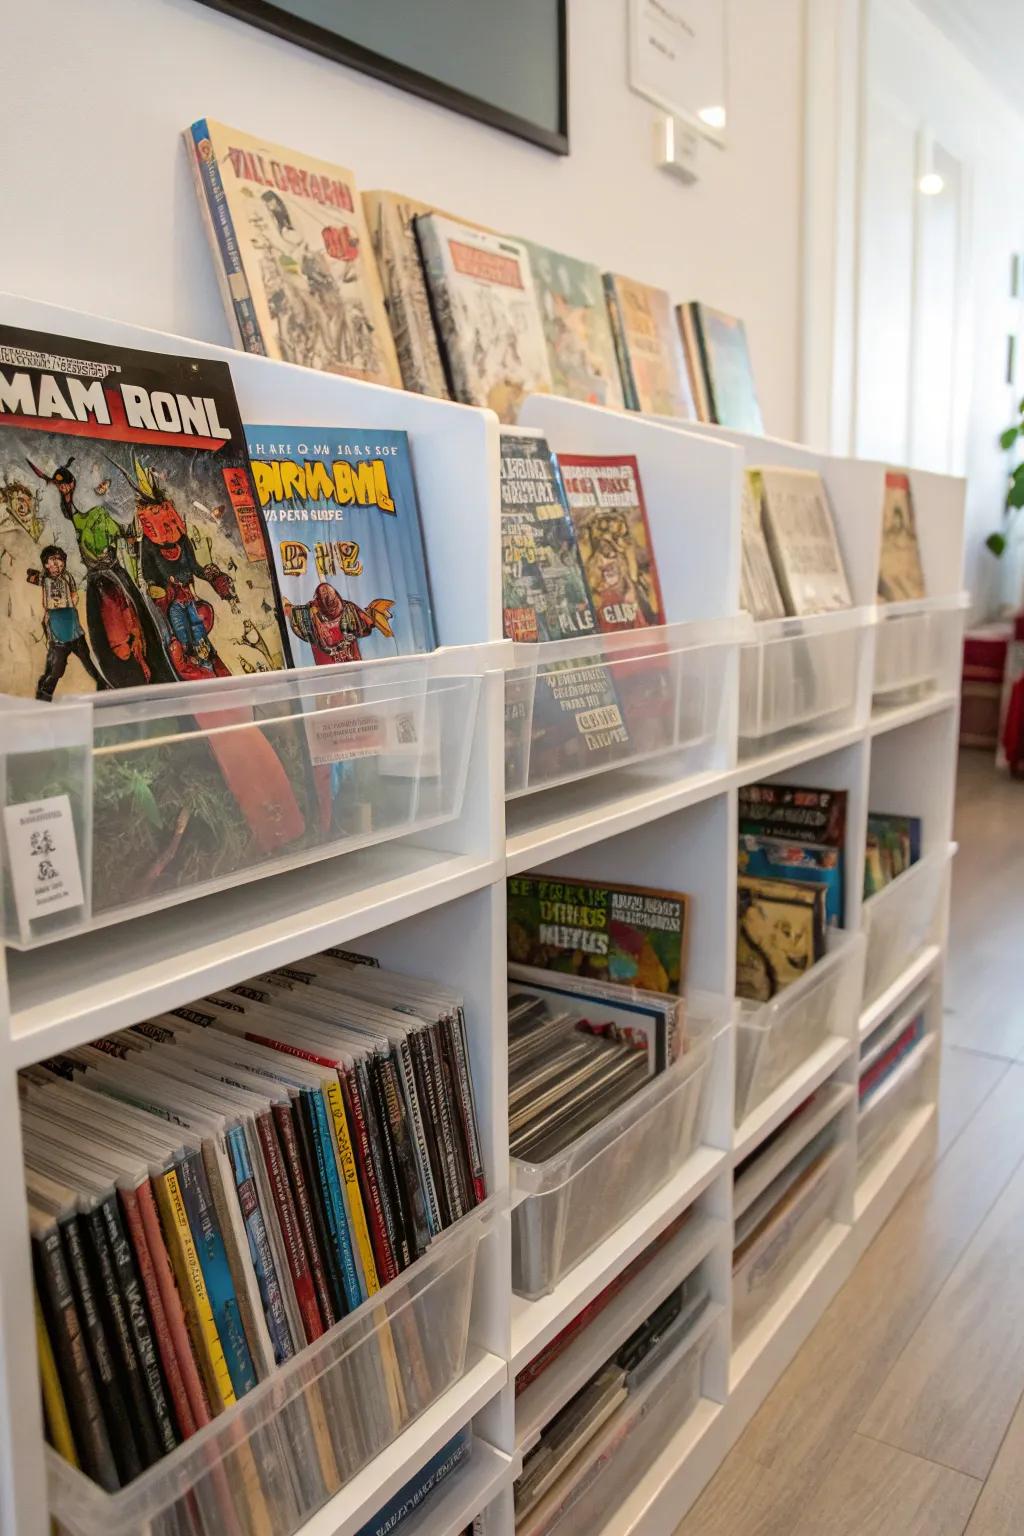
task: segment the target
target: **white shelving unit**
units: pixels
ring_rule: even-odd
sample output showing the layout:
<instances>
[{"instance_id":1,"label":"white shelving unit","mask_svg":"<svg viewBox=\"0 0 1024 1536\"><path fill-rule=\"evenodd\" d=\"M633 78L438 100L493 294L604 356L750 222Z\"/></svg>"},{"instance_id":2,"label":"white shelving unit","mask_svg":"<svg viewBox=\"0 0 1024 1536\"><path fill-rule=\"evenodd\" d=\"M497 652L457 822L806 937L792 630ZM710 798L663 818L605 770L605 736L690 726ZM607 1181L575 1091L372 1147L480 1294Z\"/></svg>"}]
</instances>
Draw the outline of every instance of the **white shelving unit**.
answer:
<instances>
[{"instance_id":1,"label":"white shelving unit","mask_svg":"<svg viewBox=\"0 0 1024 1536\"><path fill-rule=\"evenodd\" d=\"M105 917L73 913L64 933L24 936L8 911L0 978L0 1280L0 1528L5 1536L46 1536L47 1478L36 1366L16 1079L21 1066L334 943L353 944L412 974L446 979L464 990L489 1186L497 1201L475 1268L466 1372L301 1528L304 1536L349 1536L459 1428L473 1424L474 1456L408 1526L413 1536L452 1536L486 1508L488 1536L513 1536L512 1482L526 1438L623 1336L643 1298L658 1299L697 1262L706 1268L715 1310L701 1347L700 1397L684 1422L670 1425L649 1462L605 1504L604 1536L669 1534L785 1367L926 1156L934 1132L955 762L963 495L961 482L914 474L913 489L930 600L891 616L874 608L884 469L710 428L688 428L541 396L525 402L523 422L543 428L555 449L637 455L666 601L667 630L646 637L654 653L671 656L679 720L702 725L592 775L556 784L520 782L505 802L505 675L532 662L501 639L497 423L489 413L302 370L22 299L0 298L4 323L152 349L220 357L230 363L243 418L320 426L403 427L410 435L441 648L417 679L471 679L475 713L465 721L464 786L440 813L376 842L314 853L277 872L250 871L244 883ZM508 1190L504 876L529 869L671 887L692 893L689 987L731 1001L734 986L737 788L760 778L847 789L849 815L843 996L821 1039L735 1124L738 1025L733 1020L710 1054L704 1134L695 1152L547 1294L531 1302L513 1294ZM830 1221L741 1342L731 1335L733 1171L817 1086L836 1085L827 1120L836 1124L839 1177ZM738 614L739 488L743 464L774 461L820 468L830 492L857 609L837 625L800 624L780 637ZM925 984L932 1050L919 1101L870 1164L858 1169L856 1090L860 1041ZM745 678L836 647L847 659L843 710L796 707L771 735L741 736ZM684 1209L695 1213L631 1294L628 1288L516 1410L514 1375ZM872 905L861 901L861 870L868 809L922 815L925 858ZM2 752L43 750L50 707L0 703ZM365 666L367 689L406 685L410 667L404 662ZM89 750L102 704L68 708L82 750ZM883 954L877 940L899 928L904 950ZM616 666L615 651L595 642L591 664ZM902 921L878 921L884 902Z\"/></svg>"}]
</instances>

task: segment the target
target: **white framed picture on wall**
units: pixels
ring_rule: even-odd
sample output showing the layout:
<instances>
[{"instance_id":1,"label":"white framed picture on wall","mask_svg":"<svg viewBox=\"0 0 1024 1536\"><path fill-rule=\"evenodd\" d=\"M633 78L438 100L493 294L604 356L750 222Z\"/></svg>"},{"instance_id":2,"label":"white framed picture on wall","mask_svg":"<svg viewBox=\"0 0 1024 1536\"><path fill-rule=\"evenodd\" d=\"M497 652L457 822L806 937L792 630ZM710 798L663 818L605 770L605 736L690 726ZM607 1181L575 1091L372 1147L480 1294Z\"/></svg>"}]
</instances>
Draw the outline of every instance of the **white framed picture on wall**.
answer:
<instances>
[{"instance_id":1,"label":"white framed picture on wall","mask_svg":"<svg viewBox=\"0 0 1024 1536\"><path fill-rule=\"evenodd\" d=\"M693 124L701 133L721 145L725 143L728 123L727 66L727 0L627 0L629 41L629 87L669 113Z\"/></svg>"}]
</instances>

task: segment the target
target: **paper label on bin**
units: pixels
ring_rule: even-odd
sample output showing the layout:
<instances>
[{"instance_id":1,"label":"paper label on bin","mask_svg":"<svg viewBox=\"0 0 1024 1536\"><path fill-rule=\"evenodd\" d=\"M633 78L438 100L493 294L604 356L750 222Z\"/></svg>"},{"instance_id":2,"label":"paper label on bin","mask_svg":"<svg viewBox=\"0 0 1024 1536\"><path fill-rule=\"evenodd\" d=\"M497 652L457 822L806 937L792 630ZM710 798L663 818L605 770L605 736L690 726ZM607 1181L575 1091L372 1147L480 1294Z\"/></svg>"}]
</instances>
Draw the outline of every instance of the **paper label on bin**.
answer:
<instances>
[{"instance_id":1,"label":"paper label on bin","mask_svg":"<svg viewBox=\"0 0 1024 1536\"><path fill-rule=\"evenodd\" d=\"M312 763L316 766L387 754L414 756L419 752L420 738L416 709L390 709L378 705L373 707L346 708L319 711L306 717L305 726Z\"/></svg>"},{"instance_id":2,"label":"paper label on bin","mask_svg":"<svg viewBox=\"0 0 1024 1536\"><path fill-rule=\"evenodd\" d=\"M27 942L31 922L55 912L84 905L83 886L74 825L69 795L63 794L37 801L4 807L7 857L22 938Z\"/></svg>"}]
</instances>

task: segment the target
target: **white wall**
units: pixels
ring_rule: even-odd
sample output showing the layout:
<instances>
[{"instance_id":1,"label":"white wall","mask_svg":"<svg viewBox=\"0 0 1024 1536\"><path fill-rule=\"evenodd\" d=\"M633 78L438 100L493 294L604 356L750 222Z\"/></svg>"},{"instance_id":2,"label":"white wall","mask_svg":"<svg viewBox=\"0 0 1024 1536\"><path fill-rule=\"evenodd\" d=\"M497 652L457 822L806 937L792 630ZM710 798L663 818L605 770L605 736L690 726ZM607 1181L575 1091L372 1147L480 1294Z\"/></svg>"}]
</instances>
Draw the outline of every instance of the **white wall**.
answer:
<instances>
[{"instance_id":1,"label":"white wall","mask_svg":"<svg viewBox=\"0 0 1024 1536\"><path fill-rule=\"evenodd\" d=\"M1021 305L1008 297L1011 254L1024 249L1024 210L1019 193L1024 176L1024 121L911 0L868 0L865 66L858 331L857 406L853 440L856 452L966 473L968 481L965 576L977 614L985 614L1003 597L1021 602L1020 567L1000 566L984 548L984 537L999 524L1008 463L995 441L1024 391L1020 336L1016 384L1005 383L1007 334L1020 329ZM958 163L964 239L960 252L959 345L950 403L931 383L951 351L943 327L952 323L953 307L942 296L946 276L935 284L934 261L949 263L948 231L916 190L915 140L925 130ZM951 405L949 434L934 420ZM952 196L957 168L947 166L947 196ZM922 303L930 291L934 309L921 317ZM912 324L916 289L919 324ZM906 369L916 358L918 375Z\"/></svg>"},{"instance_id":2,"label":"white wall","mask_svg":"<svg viewBox=\"0 0 1024 1536\"><path fill-rule=\"evenodd\" d=\"M702 147L700 184L689 189L653 167L652 109L626 86L626 0L570 0L571 157L563 159L447 112L184 0L7 0L0 43L0 136L5 234L0 250L0 288L216 341L229 342L179 134L196 117L208 115L352 168L361 187L388 186L668 288L676 300L699 298L746 317L767 430L791 437L797 430L802 90L802 0L730 0L730 148Z\"/></svg>"}]
</instances>

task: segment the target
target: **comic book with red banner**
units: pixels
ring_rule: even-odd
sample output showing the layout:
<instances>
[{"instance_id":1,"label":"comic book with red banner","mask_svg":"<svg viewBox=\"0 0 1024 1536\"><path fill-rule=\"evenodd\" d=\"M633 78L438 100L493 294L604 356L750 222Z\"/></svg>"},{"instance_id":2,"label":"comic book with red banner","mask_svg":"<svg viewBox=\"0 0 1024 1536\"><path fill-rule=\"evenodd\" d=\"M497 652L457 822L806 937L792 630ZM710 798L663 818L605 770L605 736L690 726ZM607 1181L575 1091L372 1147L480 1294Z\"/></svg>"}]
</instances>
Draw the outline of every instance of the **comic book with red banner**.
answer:
<instances>
[{"instance_id":1,"label":"comic book with red banner","mask_svg":"<svg viewBox=\"0 0 1024 1536\"><path fill-rule=\"evenodd\" d=\"M280 669L285 664L275 579L228 367L219 362L134 350L0 326L0 692L49 700L83 692Z\"/></svg>"}]
</instances>

